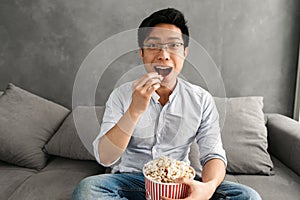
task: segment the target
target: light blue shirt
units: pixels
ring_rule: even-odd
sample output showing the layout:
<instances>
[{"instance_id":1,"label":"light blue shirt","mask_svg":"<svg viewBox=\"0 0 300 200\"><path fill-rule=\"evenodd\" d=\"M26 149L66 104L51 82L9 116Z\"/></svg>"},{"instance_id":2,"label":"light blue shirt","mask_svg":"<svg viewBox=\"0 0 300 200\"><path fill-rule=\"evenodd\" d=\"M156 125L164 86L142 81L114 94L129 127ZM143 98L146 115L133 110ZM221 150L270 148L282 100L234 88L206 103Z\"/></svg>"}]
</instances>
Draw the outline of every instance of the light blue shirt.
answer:
<instances>
[{"instance_id":1,"label":"light blue shirt","mask_svg":"<svg viewBox=\"0 0 300 200\"><path fill-rule=\"evenodd\" d=\"M127 148L120 158L112 164L112 173L117 172L141 172L145 163L162 156L166 156L189 163L188 156L191 143L196 140L200 153L199 159L202 166L209 160L214 158L218 158L224 161L225 165L227 164L226 156L222 144L219 123L219 116L212 96L205 90L200 87L178 78L177 84L172 93L169 97L169 101L163 106L158 102L159 96L155 93L153 94L148 108L142 115L139 120L132 135ZM99 159L98 145L99 139L109 131L119 120L127 110L131 102L132 96L132 81L122 85L114 90L111 94L106 104L106 109L103 118L100 132L93 144L95 157L99 163L103 165Z\"/></svg>"}]
</instances>

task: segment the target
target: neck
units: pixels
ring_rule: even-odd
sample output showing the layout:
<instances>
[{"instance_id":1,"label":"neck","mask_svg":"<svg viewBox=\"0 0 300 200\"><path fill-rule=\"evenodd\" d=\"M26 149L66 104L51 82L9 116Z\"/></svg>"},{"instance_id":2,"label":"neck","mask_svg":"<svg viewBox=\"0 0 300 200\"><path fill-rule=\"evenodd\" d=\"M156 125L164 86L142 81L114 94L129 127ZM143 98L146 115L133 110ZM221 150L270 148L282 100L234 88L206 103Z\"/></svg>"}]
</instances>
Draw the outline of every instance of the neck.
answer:
<instances>
[{"instance_id":1,"label":"neck","mask_svg":"<svg viewBox=\"0 0 300 200\"><path fill-rule=\"evenodd\" d=\"M169 96L171 95L172 91L170 89L166 88L163 88L161 87L156 91L160 97L159 100L160 103L163 107L169 100Z\"/></svg>"},{"instance_id":2,"label":"neck","mask_svg":"<svg viewBox=\"0 0 300 200\"><path fill-rule=\"evenodd\" d=\"M156 90L156 92L160 97L159 102L163 105L164 105L168 102L169 98L169 97L172 93L177 83L177 79L175 82L175 84L173 84L173 87L163 86L162 86Z\"/></svg>"},{"instance_id":3,"label":"neck","mask_svg":"<svg viewBox=\"0 0 300 200\"><path fill-rule=\"evenodd\" d=\"M163 86L162 86L160 88L156 90L156 93L161 97L169 97L171 94L172 92L173 91L168 88Z\"/></svg>"}]
</instances>

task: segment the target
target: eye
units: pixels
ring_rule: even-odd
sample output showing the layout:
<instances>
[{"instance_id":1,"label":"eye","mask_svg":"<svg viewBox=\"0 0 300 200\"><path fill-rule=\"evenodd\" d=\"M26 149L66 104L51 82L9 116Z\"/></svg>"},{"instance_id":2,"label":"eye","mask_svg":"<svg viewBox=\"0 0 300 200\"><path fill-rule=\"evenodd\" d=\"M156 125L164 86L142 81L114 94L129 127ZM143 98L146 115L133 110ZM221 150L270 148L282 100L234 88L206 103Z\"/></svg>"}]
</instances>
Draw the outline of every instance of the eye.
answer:
<instances>
[{"instance_id":1,"label":"eye","mask_svg":"<svg viewBox=\"0 0 300 200\"><path fill-rule=\"evenodd\" d=\"M146 47L151 48L158 48L158 45L154 43L149 43L151 44L147 44Z\"/></svg>"},{"instance_id":2,"label":"eye","mask_svg":"<svg viewBox=\"0 0 300 200\"><path fill-rule=\"evenodd\" d=\"M171 42L173 43L169 43L168 46L170 49L179 49L182 44L183 43L175 42Z\"/></svg>"},{"instance_id":3,"label":"eye","mask_svg":"<svg viewBox=\"0 0 300 200\"><path fill-rule=\"evenodd\" d=\"M180 46L179 43L169 43L169 46L172 48L176 48Z\"/></svg>"}]
</instances>

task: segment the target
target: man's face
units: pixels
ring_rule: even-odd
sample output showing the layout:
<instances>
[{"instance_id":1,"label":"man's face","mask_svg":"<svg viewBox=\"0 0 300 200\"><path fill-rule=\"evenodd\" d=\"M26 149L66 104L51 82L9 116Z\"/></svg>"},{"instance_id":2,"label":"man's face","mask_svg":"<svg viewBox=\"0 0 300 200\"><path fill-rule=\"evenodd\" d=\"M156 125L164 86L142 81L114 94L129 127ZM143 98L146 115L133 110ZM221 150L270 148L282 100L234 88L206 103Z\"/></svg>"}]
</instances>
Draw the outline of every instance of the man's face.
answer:
<instances>
[{"instance_id":1,"label":"man's face","mask_svg":"<svg viewBox=\"0 0 300 200\"><path fill-rule=\"evenodd\" d=\"M164 78L160 86L169 87L174 87L178 74L181 72L187 52L187 48L184 48L183 42L182 33L180 29L174 25L170 24L159 24L154 27L146 38L144 42L144 48L140 50L140 54L144 63L145 68L147 72L158 72Z\"/></svg>"}]
</instances>

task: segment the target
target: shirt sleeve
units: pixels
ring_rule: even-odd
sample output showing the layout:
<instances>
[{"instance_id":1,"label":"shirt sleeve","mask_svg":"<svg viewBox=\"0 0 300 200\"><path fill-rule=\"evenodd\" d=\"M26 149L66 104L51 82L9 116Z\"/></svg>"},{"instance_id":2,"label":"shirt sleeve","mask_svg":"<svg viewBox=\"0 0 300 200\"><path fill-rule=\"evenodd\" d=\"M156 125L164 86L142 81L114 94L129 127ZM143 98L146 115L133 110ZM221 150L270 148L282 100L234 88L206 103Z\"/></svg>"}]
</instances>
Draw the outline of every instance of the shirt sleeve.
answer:
<instances>
[{"instance_id":1,"label":"shirt sleeve","mask_svg":"<svg viewBox=\"0 0 300 200\"><path fill-rule=\"evenodd\" d=\"M124 113L124 107L119 93L119 89L115 89L111 94L107 102L106 101L106 106L101 125L100 132L94 141L93 144L94 155L98 163L102 165L105 165L100 161L99 156L101 152L98 151L98 145L99 141L111 128L115 126L115 125L123 115ZM119 160L117 159L112 165Z\"/></svg>"},{"instance_id":2,"label":"shirt sleeve","mask_svg":"<svg viewBox=\"0 0 300 200\"><path fill-rule=\"evenodd\" d=\"M209 93L205 93L203 96L201 108L202 108L202 114L201 123L199 128L197 132L196 139L199 148L200 154L200 162L203 167L206 162L212 159L216 158L221 159L226 166L227 164L226 154L222 144L221 137L219 122L219 116L213 97Z\"/></svg>"}]
</instances>

